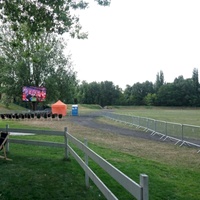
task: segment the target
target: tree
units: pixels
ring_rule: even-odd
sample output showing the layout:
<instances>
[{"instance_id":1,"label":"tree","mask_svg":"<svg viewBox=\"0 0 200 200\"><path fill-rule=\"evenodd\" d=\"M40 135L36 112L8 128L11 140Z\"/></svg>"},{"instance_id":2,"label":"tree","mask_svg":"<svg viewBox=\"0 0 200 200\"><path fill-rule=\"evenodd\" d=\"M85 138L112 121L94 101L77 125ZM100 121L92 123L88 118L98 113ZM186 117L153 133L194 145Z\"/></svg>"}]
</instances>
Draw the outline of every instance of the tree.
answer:
<instances>
[{"instance_id":1,"label":"tree","mask_svg":"<svg viewBox=\"0 0 200 200\"><path fill-rule=\"evenodd\" d=\"M102 107L111 105L115 105L115 102L117 98L116 96L115 89L116 89L113 83L114 82L109 81L105 81L100 83L100 93L101 91L100 97L101 95L100 100L100 104Z\"/></svg>"},{"instance_id":2,"label":"tree","mask_svg":"<svg viewBox=\"0 0 200 200\"><path fill-rule=\"evenodd\" d=\"M88 83L85 81L84 80L78 88L78 100L80 103L89 104L100 104L100 85L96 82Z\"/></svg>"},{"instance_id":3,"label":"tree","mask_svg":"<svg viewBox=\"0 0 200 200\"><path fill-rule=\"evenodd\" d=\"M141 83L138 82L136 83L131 87L129 86L128 85L124 92L125 98L127 101L128 99L128 105L144 105L145 103L145 98L149 93L152 94L154 93L153 83L148 81Z\"/></svg>"},{"instance_id":4,"label":"tree","mask_svg":"<svg viewBox=\"0 0 200 200\"><path fill-rule=\"evenodd\" d=\"M1 46L0 47L1 65L2 63L1 69L2 71L0 79L1 85L1 91L11 98L15 97L21 99L21 91L23 86L27 86L31 85L38 86L44 85L50 88L52 92L51 99L57 99L56 96L63 97L59 94L66 94L64 90L60 91L62 93L57 94L56 90L59 90L58 86L65 85L65 89L69 88L68 86L76 85L76 73L74 73L70 59L70 56L66 57L63 52L64 48L66 48L66 44L63 42L62 38L59 38L52 34L45 33L39 37L32 35L31 40L28 36L24 37L25 34L29 35L26 31L26 26L21 26L20 30L17 33L11 30L8 25L2 25L0 28L1 37L0 42ZM24 38L22 41L17 39L16 34ZM67 95L68 99L71 95Z\"/></svg>"},{"instance_id":5,"label":"tree","mask_svg":"<svg viewBox=\"0 0 200 200\"><path fill-rule=\"evenodd\" d=\"M160 73L157 73L156 78L155 86L155 90L158 91L160 87L164 84L164 74L162 70L161 69Z\"/></svg>"},{"instance_id":6,"label":"tree","mask_svg":"<svg viewBox=\"0 0 200 200\"><path fill-rule=\"evenodd\" d=\"M74 92L74 85L76 85L76 74L70 72L59 66L69 64L63 56L63 48L62 44L59 40L58 36L64 33L68 33L71 37L75 37L81 39L87 38L87 34L81 32L81 26L79 22L79 18L73 13L73 10L80 9L84 9L88 7L88 3L81 0L27 0L0 0L0 23L2 23L9 27L8 39L5 34L0 38L0 42L3 43L0 56L2 55L3 66L2 67L4 76L0 77L2 85L1 91L6 93L8 95L14 95L19 96L20 87L23 85L31 85L38 86L45 83L53 88L57 88L58 84L62 88L70 88L67 86L72 86ZM67 99L63 89L60 93L53 91L51 98L57 94L60 98L64 98L67 102L71 97L68 92ZM95 0L99 5L106 6L110 4L110 0ZM62 83L51 85L54 76L54 81L57 80L62 81Z\"/></svg>"},{"instance_id":7,"label":"tree","mask_svg":"<svg viewBox=\"0 0 200 200\"><path fill-rule=\"evenodd\" d=\"M123 94L125 103L127 105L131 105L132 103L131 104L132 97L131 99L132 95L131 97L132 91L132 87L130 85L126 85L126 87Z\"/></svg>"},{"instance_id":8,"label":"tree","mask_svg":"<svg viewBox=\"0 0 200 200\"><path fill-rule=\"evenodd\" d=\"M93 82L88 85L88 89L87 98L88 96L87 102L93 104L100 104L100 99L101 95L100 95L101 93L100 88L100 84L97 83L97 82Z\"/></svg>"},{"instance_id":9,"label":"tree","mask_svg":"<svg viewBox=\"0 0 200 200\"><path fill-rule=\"evenodd\" d=\"M157 93L157 103L155 103L159 106L177 106L176 96L177 94L175 89L175 85L172 83L168 83L160 87Z\"/></svg>"},{"instance_id":10,"label":"tree","mask_svg":"<svg viewBox=\"0 0 200 200\"><path fill-rule=\"evenodd\" d=\"M199 81L198 70L199 69L195 68L194 67L193 72L192 78L194 89L195 90L197 95L198 95L199 91Z\"/></svg>"},{"instance_id":11,"label":"tree","mask_svg":"<svg viewBox=\"0 0 200 200\"><path fill-rule=\"evenodd\" d=\"M115 86L112 82L108 81L98 83L96 82L88 83L85 81L83 81L78 90L78 99L80 103L91 104L98 104L102 106L102 107L110 105L115 105L120 104L120 100L123 100L122 93L121 89L117 86Z\"/></svg>"},{"instance_id":12,"label":"tree","mask_svg":"<svg viewBox=\"0 0 200 200\"><path fill-rule=\"evenodd\" d=\"M155 93L153 94L149 93L144 97L144 101L145 105L150 106L156 105L157 97Z\"/></svg>"},{"instance_id":13,"label":"tree","mask_svg":"<svg viewBox=\"0 0 200 200\"><path fill-rule=\"evenodd\" d=\"M168 106L190 106L199 105L198 101L198 97L197 97L193 86L193 82L192 79L184 79L183 76L179 76L177 79L176 77L173 83L169 83L162 86L160 88L157 93L157 105Z\"/></svg>"},{"instance_id":14,"label":"tree","mask_svg":"<svg viewBox=\"0 0 200 200\"><path fill-rule=\"evenodd\" d=\"M0 0L0 18L4 23L9 21L12 26L12 30L17 32L21 25L25 23L28 28L28 32L32 35L33 34L41 35L44 32L51 33L55 33L62 34L67 32L73 37L84 38L88 35L81 33L81 26L79 22L79 18L73 14L72 15L72 10L77 9L84 9L88 7L88 3L81 0L77 1L78 0ZM96 0L100 6L101 5L105 6L110 4L110 0Z\"/></svg>"},{"instance_id":15,"label":"tree","mask_svg":"<svg viewBox=\"0 0 200 200\"><path fill-rule=\"evenodd\" d=\"M74 101L74 98L76 94L76 89L78 82L76 78L76 72L73 71L73 68L72 63L70 57L67 57L69 58L64 61L67 62L63 65L57 66L59 67L55 69L54 73L47 77L47 78L44 83L44 84L47 89L47 97L48 102L53 102L59 99L65 103L71 103L71 105Z\"/></svg>"}]
</instances>

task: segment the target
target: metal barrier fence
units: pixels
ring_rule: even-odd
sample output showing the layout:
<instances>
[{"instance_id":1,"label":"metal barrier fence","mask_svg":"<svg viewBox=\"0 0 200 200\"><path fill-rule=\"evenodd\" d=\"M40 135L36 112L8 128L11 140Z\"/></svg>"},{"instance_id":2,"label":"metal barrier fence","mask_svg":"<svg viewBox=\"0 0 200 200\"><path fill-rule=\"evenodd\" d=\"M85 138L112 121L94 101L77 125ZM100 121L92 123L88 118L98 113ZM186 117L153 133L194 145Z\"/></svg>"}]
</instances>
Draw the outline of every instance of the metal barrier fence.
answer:
<instances>
[{"instance_id":1,"label":"metal barrier fence","mask_svg":"<svg viewBox=\"0 0 200 200\"><path fill-rule=\"evenodd\" d=\"M139 128L143 128L146 131L150 131L152 136L156 135L160 135L160 140L165 140L169 139L175 141L176 146L177 144L181 146L184 145L194 146L198 148L200 148L200 126L197 126L185 124L175 123L157 120L143 117L126 115L118 114L111 112L104 112L101 114L105 117L121 122L131 125L133 125ZM199 149L198 154L200 151Z\"/></svg>"}]
</instances>

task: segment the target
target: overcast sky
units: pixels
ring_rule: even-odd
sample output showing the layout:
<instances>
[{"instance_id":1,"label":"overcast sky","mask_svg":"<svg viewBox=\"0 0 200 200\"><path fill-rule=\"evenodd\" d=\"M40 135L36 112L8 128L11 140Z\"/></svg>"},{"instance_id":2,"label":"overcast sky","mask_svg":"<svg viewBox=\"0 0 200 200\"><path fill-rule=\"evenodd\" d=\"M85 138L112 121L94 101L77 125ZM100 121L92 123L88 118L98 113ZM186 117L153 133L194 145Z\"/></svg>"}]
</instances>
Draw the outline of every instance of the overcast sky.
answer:
<instances>
[{"instance_id":1,"label":"overcast sky","mask_svg":"<svg viewBox=\"0 0 200 200\"><path fill-rule=\"evenodd\" d=\"M74 64L74 69L77 73L77 78L81 81L85 80L89 83L94 81L98 82L105 81L111 81L123 89L128 85L132 86L136 82L152 81L154 83L156 79L156 74L162 70L164 74L165 82L173 82L175 78L182 74L184 78L191 78L193 69L195 68L199 69L200 65L200 0L125 0L121 1L117 0L112 0L110 7L102 7L97 5L91 0L90 8L83 11L79 11L80 19L83 29L89 33L89 39L83 40L70 39L68 43L68 48L72 55L72 60Z\"/></svg>"}]
</instances>

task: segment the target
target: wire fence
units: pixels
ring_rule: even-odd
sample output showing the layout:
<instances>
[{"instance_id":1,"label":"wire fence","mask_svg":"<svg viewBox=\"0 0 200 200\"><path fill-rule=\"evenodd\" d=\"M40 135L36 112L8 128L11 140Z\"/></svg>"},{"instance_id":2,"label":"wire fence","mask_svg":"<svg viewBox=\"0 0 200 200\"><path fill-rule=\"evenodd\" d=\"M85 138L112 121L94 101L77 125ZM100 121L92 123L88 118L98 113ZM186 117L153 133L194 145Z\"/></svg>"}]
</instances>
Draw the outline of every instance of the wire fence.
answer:
<instances>
[{"instance_id":1,"label":"wire fence","mask_svg":"<svg viewBox=\"0 0 200 200\"><path fill-rule=\"evenodd\" d=\"M152 136L156 135L160 136L160 140L165 140L169 139L175 142L176 145L180 145L180 146L184 145L193 146L199 148L200 148L200 126L197 126L185 124L176 123L163 121L143 117L126 115L118 114L111 112L103 112L103 116L129 125L133 125L139 128L143 128L146 131L150 131ZM198 154L200 151L199 149Z\"/></svg>"}]
</instances>

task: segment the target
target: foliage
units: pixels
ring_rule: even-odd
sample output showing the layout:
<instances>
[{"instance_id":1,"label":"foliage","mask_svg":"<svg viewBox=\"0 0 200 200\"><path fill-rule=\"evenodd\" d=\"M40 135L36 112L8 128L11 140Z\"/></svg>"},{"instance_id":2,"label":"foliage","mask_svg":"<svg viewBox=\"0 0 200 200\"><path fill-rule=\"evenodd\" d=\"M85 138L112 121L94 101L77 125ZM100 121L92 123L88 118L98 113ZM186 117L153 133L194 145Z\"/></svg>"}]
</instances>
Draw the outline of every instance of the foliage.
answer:
<instances>
[{"instance_id":1,"label":"foliage","mask_svg":"<svg viewBox=\"0 0 200 200\"><path fill-rule=\"evenodd\" d=\"M156 105L155 104L157 100L157 97L155 93L154 94L150 93L149 93L144 97L144 101L145 105L150 106Z\"/></svg>"},{"instance_id":2,"label":"foliage","mask_svg":"<svg viewBox=\"0 0 200 200\"><path fill-rule=\"evenodd\" d=\"M149 94L153 94L154 92L153 84L151 82L147 81L143 83L136 83L131 87L129 86L125 89L124 94L126 97L126 103L128 103L128 105L144 105L145 99L145 97Z\"/></svg>"},{"instance_id":3,"label":"foliage","mask_svg":"<svg viewBox=\"0 0 200 200\"><path fill-rule=\"evenodd\" d=\"M63 39L58 36L67 33L73 38L75 37L81 39L87 38L87 33L81 33L81 25L79 22L79 17L76 16L74 10L87 8L89 3L81 0L80 1L72 0L61 0L57 1L53 0L15 0L11 1L7 0L0 0L0 64L2 71L0 78L0 94L5 94L7 100L4 102L8 105L13 100L18 103L21 99L21 88L26 85L43 86L47 87L47 94L50 96L46 99L50 102L60 99L66 103L71 103L75 100L76 84L77 86L76 74L73 70L72 63L70 60L70 56L66 57L64 54L64 49L66 49L66 44L63 43ZM110 0L95 0L99 5L106 6L110 5Z\"/></svg>"},{"instance_id":4,"label":"foliage","mask_svg":"<svg viewBox=\"0 0 200 200\"><path fill-rule=\"evenodd\" d=\"M30 35L35 35L42 36L43 32L52 33L59 33L57 34L69 33L73 37L82 38L86 38L87 34L81 32L81 26L79 22L79 18L73 14L72 10L77 9L84 9L88 7L88 3L81 0L80 1L72 0L29 0L0 0L0 19L5 23L9 22L12 26L12 31L17 31L20 29L21 25L26 24ZM110 0L95 0L101 5L105 6L110 4Z\"/></svg>"},{"instance_id":5,"label":"foliage","mask_svg":"<svg viewBox=\"0 0 200 200\"><path fill-rule=\"evenodd\" d=\"M70 55L66 56L64 54L64 50L66 47L66 43L64 43L62 38L55 36L57 35L45 33L39 37L36 35L32 35L30 39L26 30L26 26L22 26L20 31L17 32L17 33L11 30L9 25L2 25L0 28L0 32L2 33L2 37L0 41L1 45L0 50L1 62L0 62L2 71L0 79L1 85L0 91L7 95L8 99L14 99L14 101L21 101L22 87L31 85L36 86L45 86L47 89L47 95L49 95L48 101L54 101L60 99L66 102L72 102L72 100L76 84L76 74L73 70L72 64L71 60ZM24 40L18 40L19 34Z\"/></svg>"},{"instance_id":6,"label":"foliage","mask_svg":"<svg viewBox=\"0 0 200 200\"><path fill-rule=\"evenodd\" d=\"M175 79L173 83L168 83L160 87L160 88L157 93L157 104L155 105L170 106L199 106L199 95L195 90L194 84L192 79L184 79L183 76L179 76L179 77Z\"/></svg>"},{"instance_id":7,"label":"foliage","mask_svg":"<svg viewBox=\"0 0 200 200\"><path fill-rule=\"evenodd\" d=\"M79 85L78 89L78 93L77 98L78 96L78 102L84 104L98 104L102 106L103 107L107 105L116 105L122 103L119 101L122 97L122 94L120 89L118 86L114 86L113 82L107 81L98 83L96 82L88 83L85 81L83 81L81 85Z\"/></svg>"},{"instance_id":8,"label":"foliage","mask_svg":"<svg viewBox=\"0 0 200 200\"><path fill-rule=\"evenodd\" d=\"M164 83L164 75L161 70L157 75L155 84L151 83L153 82L146 81L142 83L137 82L131 86L128 84L123 92L118 86L114 86L112 82L107 81L99 83L96 82L88 83L84 81L79 85L78 90L77 96L79 103L94 104L100 104L101 106L122 105L134 105L163 106L200 106L199 82L198 79L198 70L194 68L192 78L186 79L182 76L180 76L174 79L174 82L170 83Z\"/></svg>"},{"instance_id":9,"label":"foliage","mask_svg":"<svg viewBox=\"0 0 200 200\"><path fill-rule=\"evenodd\" d=\"M160 71L160 73L157 73L156 78L155 86L155 90L158 91L160 87L164 84L164 75L163 71Z\"/></svg>"}]
</instances>

